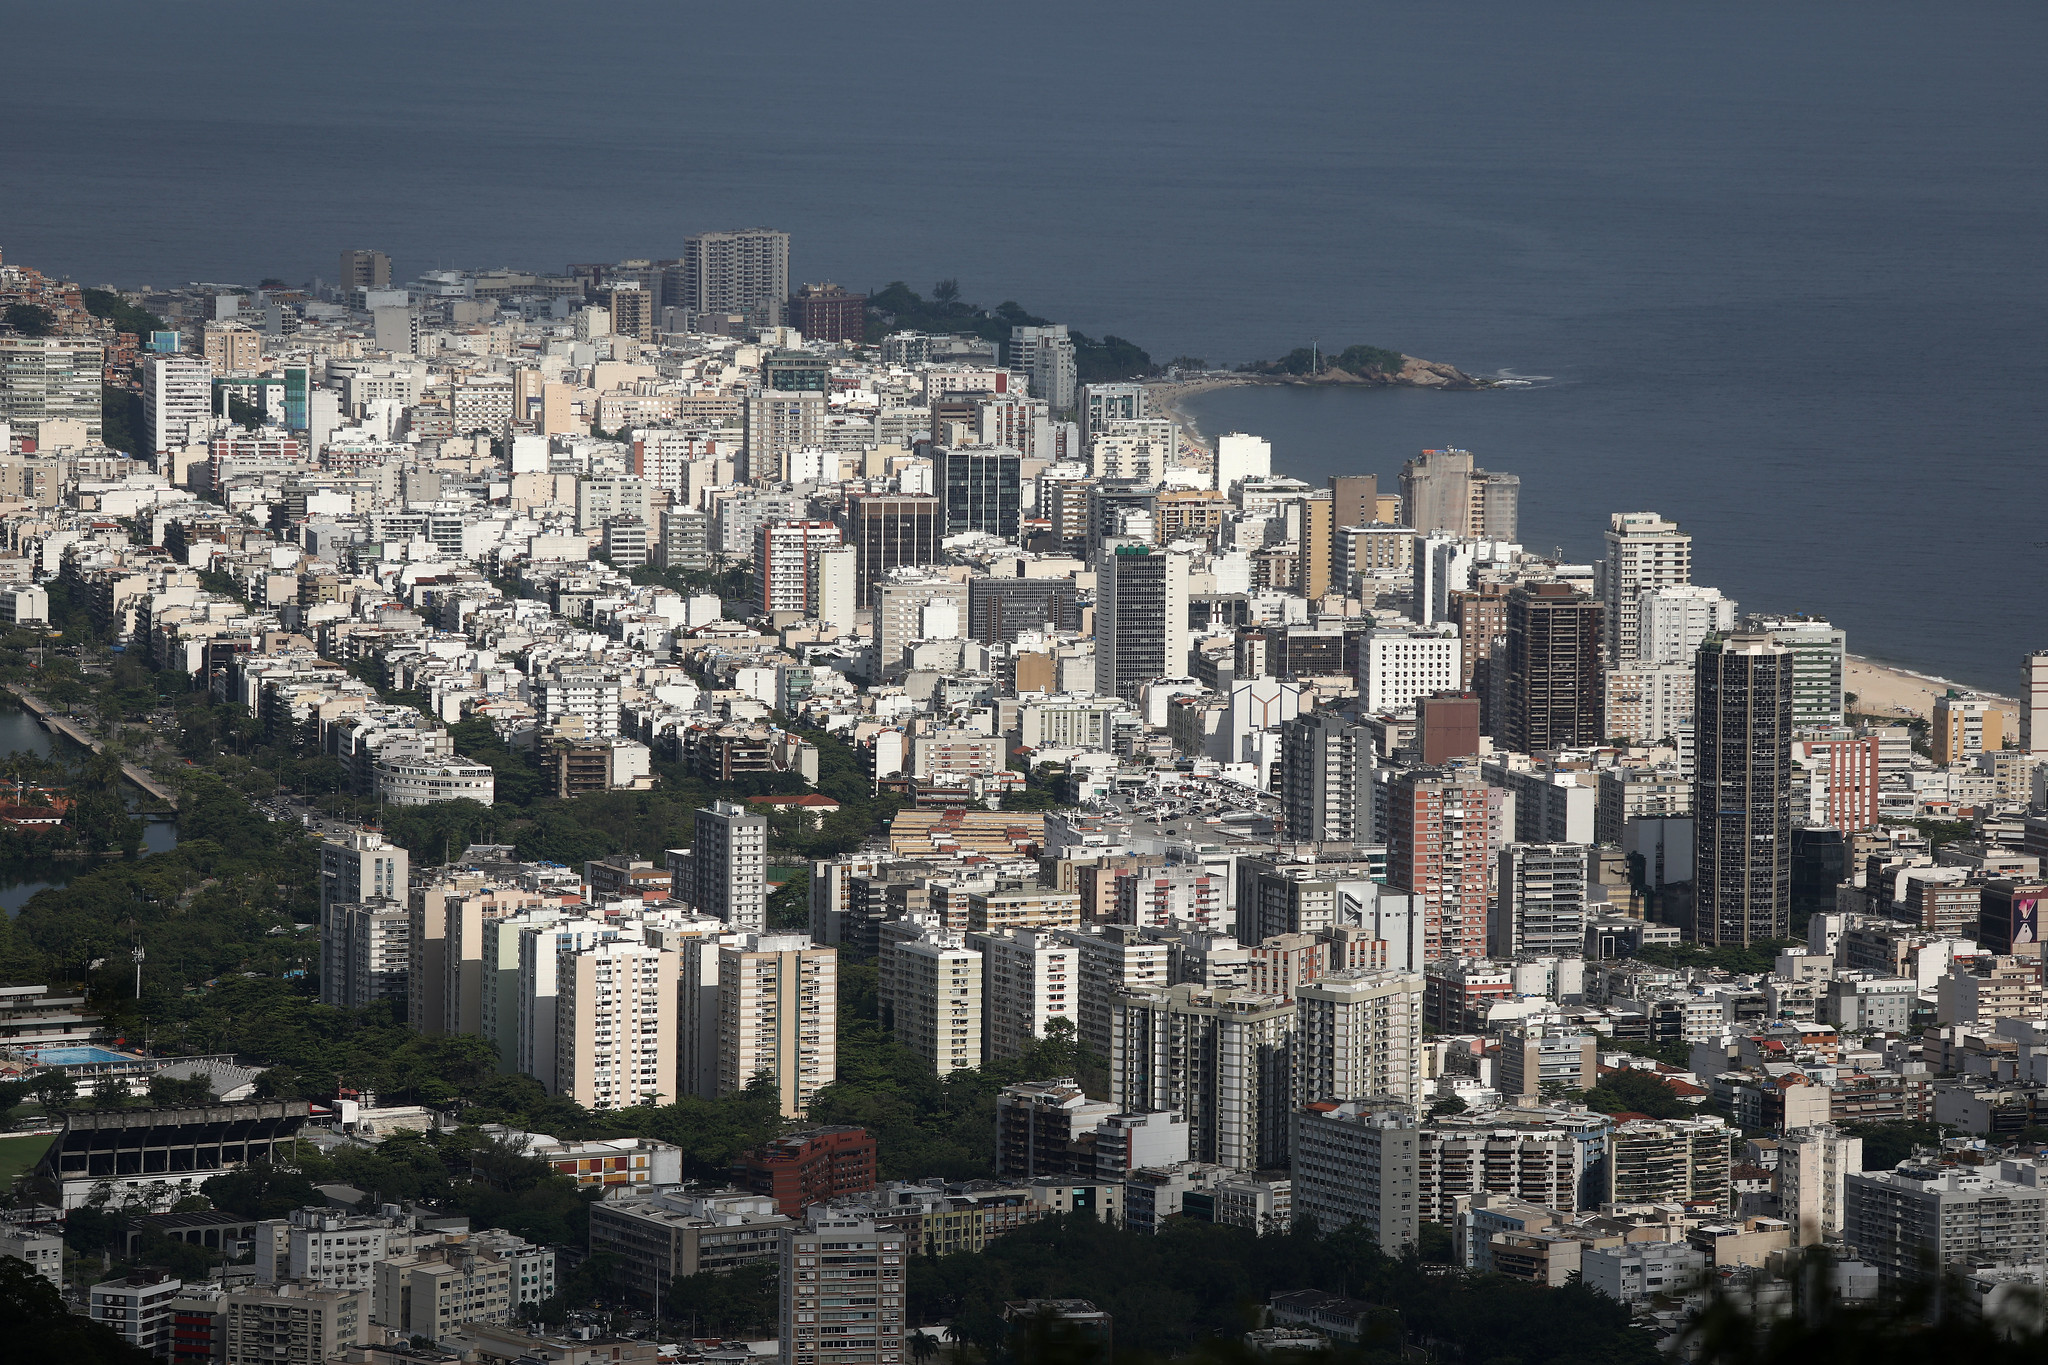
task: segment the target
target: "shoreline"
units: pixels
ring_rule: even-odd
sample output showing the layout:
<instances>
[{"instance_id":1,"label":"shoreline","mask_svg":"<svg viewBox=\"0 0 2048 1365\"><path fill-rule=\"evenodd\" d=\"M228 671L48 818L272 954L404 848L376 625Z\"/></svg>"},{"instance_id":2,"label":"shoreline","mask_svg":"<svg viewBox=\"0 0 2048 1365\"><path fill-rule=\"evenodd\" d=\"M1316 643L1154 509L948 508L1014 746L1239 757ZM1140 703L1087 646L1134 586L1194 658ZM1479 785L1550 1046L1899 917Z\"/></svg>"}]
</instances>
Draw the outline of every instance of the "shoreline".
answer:
<instances>
[{"instance_id":1,"label":"shoreline","mask_svg":"<svg viewBox=\"0 0 2048 1365\"><path fill-rule=\"evenodd\" d=\"M2007 733L2016 734L2020 705L2016 697L1988 691L1947 677L1890 664L1869 656L1850 653L1845 658L1843 691L1858 696L1857 715L1931 718L1935 701L1951 689L1984 697L2006 716ZM1224 374L1189 380L1145 384L1149 406L1158 414L1172 418L1180 428L1184 442L1213 459L1213 446L1195 418L1183 405L1187 399L1222 389L1272 383L1260 376Z\"/></svg>"},{"instance_id":2,"label":"shoreline","mask_svg":"<svg viewBox=\"0 0 2048 1365\"><path fill-rule=\"evenodd\" d=\"M1250 375L1206 375L1200 379L1153 382L1144 384L1149 409L1175 420L1184 441L1206 456L1213 458L1213 447L1201 431L1199 423L1182 405L1185 400L1212 391L1256 384L1262 381Z\"/></svg>"}]
</instances>

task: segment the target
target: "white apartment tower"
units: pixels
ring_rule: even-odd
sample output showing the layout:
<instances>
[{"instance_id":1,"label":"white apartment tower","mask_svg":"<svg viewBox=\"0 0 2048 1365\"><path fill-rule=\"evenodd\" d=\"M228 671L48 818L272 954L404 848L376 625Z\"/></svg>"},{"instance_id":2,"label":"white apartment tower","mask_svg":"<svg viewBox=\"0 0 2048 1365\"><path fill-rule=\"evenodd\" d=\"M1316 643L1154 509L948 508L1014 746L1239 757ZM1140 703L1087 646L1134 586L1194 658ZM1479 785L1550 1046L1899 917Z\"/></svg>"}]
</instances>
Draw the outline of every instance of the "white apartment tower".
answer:
<instances>
[{"instance_id":1,"label":"white apartment tower","mask_svg":"<svg viewBox=\"0 0 2048 1365\"><path fill-rule=\"evenodd\" d=\"M1419 974L1390 971L1354 971L1328 974L1296 987L1295 1088L1294 1103L1297 1108L1319 1101L1390 1097L1405 1105L1416 1105L1422 1094L1421 1053L1424 978Z\"/></svg>"},{"instance_id":2,"label":"white apartment tower","mask_svg":"<svg viewBox=\"0 0 2048 1365\"><path fill-rule=\"evenodd\" d=\"M1111 1003L1113 1023L1109 1060L1111 1100L1123 1111L1176 1109L1189 1117L1191 1159L1249 1170L1274 1169L1288 1160L1292 1076L1291 1059L1296 1005L1280 996L1180 985L1161 990L1120 992Z\"/></svg>"},{"instance_id":3,"label":"white apartment tower","mask_svg":"<svg viewBox=\"0 0 2048 1365\"><path fill-rule=\"evenodd\" d=\"M968 942L982 958L983 1060L1018 1057L1057 1020L1064 1020L1079 1032L1080 992L1080 950L1050 931L1025 929L968 935Z\"/></svg>"},{"instance_id":4,"label":"white apartment tower","mask_svg":"<svg viewBox=\"0 0 2048 1365\"><path fill-rule=\"evenodd\" d=\"M1690 584L1692 536L1654 512L1612 513L1606 537L1606 554L1599 585L1608 618L1605 632L1609 667L1638 658L1640 598L1649 590Z\"/></svg>"},{"instance_id":5,"label":"white apartment tower","mask_svg":"<svg viewBox=\"0 0 2048 1365\"><path fill-rule=\"evenodd\" d=\"M1578 955L1584 951L1585 928L1589 918L1588 846L1574 843L1511 843L1502 849L1498 858L1497 905L1489 921L1489 954L1506 960L1521 955Z\"/></svg>"},{"instance_id":6,"label":"white apartment tower","mask_svg":"<svg viewBox=\"0 0 2048 1365\"><path fill-rule=\"evenodd\" d=\"M766 888L765 875L768 823L765 817L748 813L744 806L730 801L714 801L711 807L697 810L692 862L694 881L692 902L698 913L719 919L737 930L760 932L766 930Z\"/></svg>"},{"instance_id":7,"label":"white apartment tower","mask_svg":"<svg viewBox=\"0 0 2048 1365\"><path fill-rule=\"evenodd\" d=\"M756 531L754 566L756 602L764 612L795 612L807 617L822 617L821 554L842 546L840 527L829 521L794 520L763 523ZM850 610L842 619L851 625Z\"/></svg>"},{"instance_id":8,"label":"white apartment tower","mask_svg":"<svg viewBox=\"0 0 2048 1365\"><path fill-rule=\"evenodd\" d=\"M1264 438L1244 433L1234 432L1220 435L1215 444L1213 489L1229 494L1237 484L1247 479L1270 477L1272 468L1271 443Z\"/></svg>"},{"instance_id":9,"label":"white apartment tower","mask_svg":"<svg viewBox=\"0 0 2048 1365\"><path fill-rule=\"evenodd\" d=\"M150 453L159 455L181 449L197 440L204 440L210 430L212 395L212 368L202 356L176 354L151 357L143 367L144 416Z\"/></svg>"},{"instance_id":10,"label":"white apartment tower","mask_svg":"<svg viewBox=\"0 0 2048 1365\"><path fill-rule=\"evenodd\" d=\"M1358 673L1361 706L1367 713L1378 714L1410 709L1418 699L1443 691L1458 691L1461 679L1461 645L1455 624L1404 629L1374 629L1360 646Z\"/></svg>"},{"instance_id":11,"label":"white apartment tower","mask_svg":"<svg viewBox=\"0 0 2048 1365\"><path fill-rule=\"evenodd\" d=\"M564 1093L556 1064L560 964L586 949L621 937L621 928L607 921L592 919L561 919L547 923L529 923L518 928L518 972L515 993L515 1069L538 1080L552 1094Z\"/></svg>"},{"instance_id":12,"label":"white apartment tower","mask_svg":"<svg viewBox=\"0 0 2048 1365\"><path fill-rule=\"evenodd\" d=\"M1845 1223L1846 1176L1862 1172L1862 1138L1847 1135L1830 1125L1789 1130L1780 1143L1778 1175L1782 1216L1793 1225L1794 1245L1805 1246L1840 1239Z\"/></svg>"},{"instance_id":13,"label":"white apartment tower","mask_svg":"<svg viewBox=\"0 0 2048 1365\"><path fill-rule=\"evenodd\" d=\"M371 945L372 937L397 932L366 907L379 907L384 913L404 907L409 893L409 855L404 848L387 843L377 831L354 829L325 837L320 847L319 922L322 945L321 1002L340 1006L358 1003L349 997L375 990L368 978L356 983L354 966L365 951L370 960L385 956ZM399 935L409 941L409 927Z\"/></svg>"},{"instance_id":14,"label":"white apartment tower","mask_svg":"<svg viewBox=\"0 0 2048 1365\"><path fill-rule=\"evenodd\" d=\"M1109 925L1098 929L1060 930L1055 936L1077 949L1080 974L1080 1040L1098 1057L1108 1057L1113 1029L1112 1006L1120 991L1164 988L1171 982L1170 947L1133 926Z\"/></svg>"},{"instance_id":15,"label":"white apartment tower","mask_svg":"<svg viewBox=\"0 0 2048 1365\"><path fill-rule=\"evenodd\" d=\"M2022 661L2022 685L2020 696L2019 745L2022 753L2035 758L2048 757L2048 649L2027 654Z\"/></svg>"},{"instance_id":16,"label":"white apartment tower","mask_svg":"<svg viewBox=\"0 0 2048 1365\"><path fill-rule=\"evenodd\" d=\"M612 1109L675 1101L673 1066L679 1008L678 955L633 941L616 940L560 957L557 972L556 1092L589 1109Z\"/></svg>"},{"instance_id":17,"label":"white apartment tower","mask_svg":"<svg viewBox=\"0 0 2048 1365\"><path fill-rule=\"evenodd\" d=\"M766 1075L775 1086L785 1117L800 1117L818 1091L836 1079L837 949L813 946L806 935L748 935L718 945L718 982L717 1093L726 1094L745 1089L758 1076Z\"/></svg>"},{"instance_id":18,"label":"white apartment tower","mask_svg":"<svg viewBox=\"0 0 2048 1365\"><path fill-rule=\"evenodd\" d=\"M1735 628L1737 604L1715 588L1686 584L1649 588L1637 595L1637 633L1633 663L1649 666L1682 665L1690 667L1698 648L1710 634L1727 634ZM1620 666L1628 667L1631 660L1623 658Z\"/></svg>"},{"instance_id":19,"label":"white apartment tower","mask_svg":"<svg viewBox=\"0 0 2048 1365\"><path fill-rule=\"evenodd\" d=\"M983 962L981 954L963 945L958 939L940 932L884 944L879 955L879 995L884 1021L891 1027L896 1039L920 1054L942 1078L952 1071L979 1067L982 1058L983 1002Z\"/></svg>"}]
</instances>

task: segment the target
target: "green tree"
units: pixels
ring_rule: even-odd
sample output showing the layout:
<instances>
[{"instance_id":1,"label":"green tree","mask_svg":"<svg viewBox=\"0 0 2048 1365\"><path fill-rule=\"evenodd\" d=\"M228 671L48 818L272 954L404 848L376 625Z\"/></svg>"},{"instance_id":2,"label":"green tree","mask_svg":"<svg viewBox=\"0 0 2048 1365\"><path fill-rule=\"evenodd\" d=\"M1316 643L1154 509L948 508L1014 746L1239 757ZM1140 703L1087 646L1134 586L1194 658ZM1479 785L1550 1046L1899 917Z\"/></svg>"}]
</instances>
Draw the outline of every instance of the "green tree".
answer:
<instances>
[{"instance_id":1,"label":"green tree","mask_svg":"<svg viewBox=\"0 0 2048 1365\"><path fill-rule=\"evenodd\" d=\"M150 332L167 330L167 324L158 316L131 304L112 291L88 288L82 291L82 299L89 313L112 321L117 331L131 333L146 341Z\"/></svg>"},{"instance_id":2,"label":"green tree","mask_svg":"<svg viewBox=\"0 0 2048 1365\"><path fill-rule=\"evenodd\" d=\"M31 338L47 337L54 332L55 318L50 310L37 305L17 302L7 305L0 317L8 327L21 336Z\"/></svg>"},{"instance_id":3,"label":"green tree","mask_svg":"<svg viewBox=\"0 0 2048 1365\"><path fill-rule=\"evenodd\" d=\"M20 1361L65 1362L69 1365L151 1365L155 1358L147 1352L129 1345L112 1329L70 1311L56 1287L22 1260L0 1257L0 1321L6 1324L8 1353Z\"/></svg>"}]
</instances>

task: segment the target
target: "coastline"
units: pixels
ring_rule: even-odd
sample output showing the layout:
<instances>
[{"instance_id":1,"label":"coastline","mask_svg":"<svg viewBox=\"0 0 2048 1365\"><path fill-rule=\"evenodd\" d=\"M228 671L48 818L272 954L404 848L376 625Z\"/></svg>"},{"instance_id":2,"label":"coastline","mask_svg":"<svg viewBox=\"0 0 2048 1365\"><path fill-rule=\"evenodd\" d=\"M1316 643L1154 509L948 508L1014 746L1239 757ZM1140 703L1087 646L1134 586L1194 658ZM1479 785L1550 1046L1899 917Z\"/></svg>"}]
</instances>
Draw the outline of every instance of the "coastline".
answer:
<instances>
[{"instance_id":1,"label":"coastline","mask_svg":"<svg viewBox=\"0 0 2048 1365\"><path fill-rule=\"evenodd\" d=\"M1843 689L1859 698L1854 714L1931 719L1935 701L1952 689L1985 697L2004 713L2007 734L2017 733L2019 702L2011 696L1985 691L1951 679L1884 663L1871 657L1851 653L1846 656ZM1184 404L1186 400L1215 390L1273 382L1253 375L1213 374L1197 379L1145 384L1148 403L1155 413L1171 418L1179 426L1184 444L1213 459L1213 445Z\"/></svg>"},{"instance_id":2,"label":"coastline","mask_svg":"<svg viewBox=\"0 0 2048 1365\"><path fill-rule=\"evenodd\" d=\"M1174 381L1150 382L1144 385L1149 409L1176 422L1184 442L1205 456L1213 458L1213 447L1201 432L1198 421L1182 405L1186 399L1215 390L1244 386L1263 382L1253 376L1233 374L1210 374L1198 379Z\"/></svg>"},{"instance_id":3,"label":"coastline","mask_svg":"<svg viewBox=\"0 0 2048 1365\"><path fill-rule=\"evenodd\" d=\"M2016 733L2020 707L2018 699L2002 694L1992 693L1949 679L1879 662L1866 656L1850 654L1846 657L1843 692L1857 696L1854 715L1932 718L1935 701L1952 689L1974 694L1994 703L1996 709L2005 713L2007 733Z\"/></svg>"}]
</instances>

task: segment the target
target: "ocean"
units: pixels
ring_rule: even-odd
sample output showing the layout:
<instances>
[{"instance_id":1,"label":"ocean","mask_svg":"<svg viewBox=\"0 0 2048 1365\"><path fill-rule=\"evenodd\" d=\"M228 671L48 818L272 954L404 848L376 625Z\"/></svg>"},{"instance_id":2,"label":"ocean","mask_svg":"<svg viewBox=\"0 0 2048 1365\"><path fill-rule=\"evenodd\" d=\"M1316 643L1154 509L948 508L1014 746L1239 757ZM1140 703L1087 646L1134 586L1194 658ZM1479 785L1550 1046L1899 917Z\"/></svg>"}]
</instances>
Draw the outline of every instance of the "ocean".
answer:
<instances>
[{"instance_id":1,"label":"ocean","mask_svg":"<svg viewBox=\"0 0 2048 1365\"><path fill-rule=\"evenodd\" d=\"M957 277L965 295L1131 338L1155 355L1233 364L1307 345L1375 344L1532 384L1483 394L1231 391L1195 400L1204 427L1265 433L1284 471L1396 471L1415 449L1453 443L1524 479L1523 541L1589 559L1610 511L1657 509L1695 532L1697 576L1752 606L1830 615L1862 654L2010 693L2022 651L2048 646L2048 576L2040 573L2043 401L2048 12L2031 3L1675 4L1042 4L1028 9L899 3L771 6L352 3L348 7L110 2L8 8L13 63L0 95L0 246L9 261L121 286L331 276L344 247L389 250L401 278L435 266L528 267L677 254L687 232L768 222L793 232L793 275L863 288Z\"/></svg>"}]
</instances>

